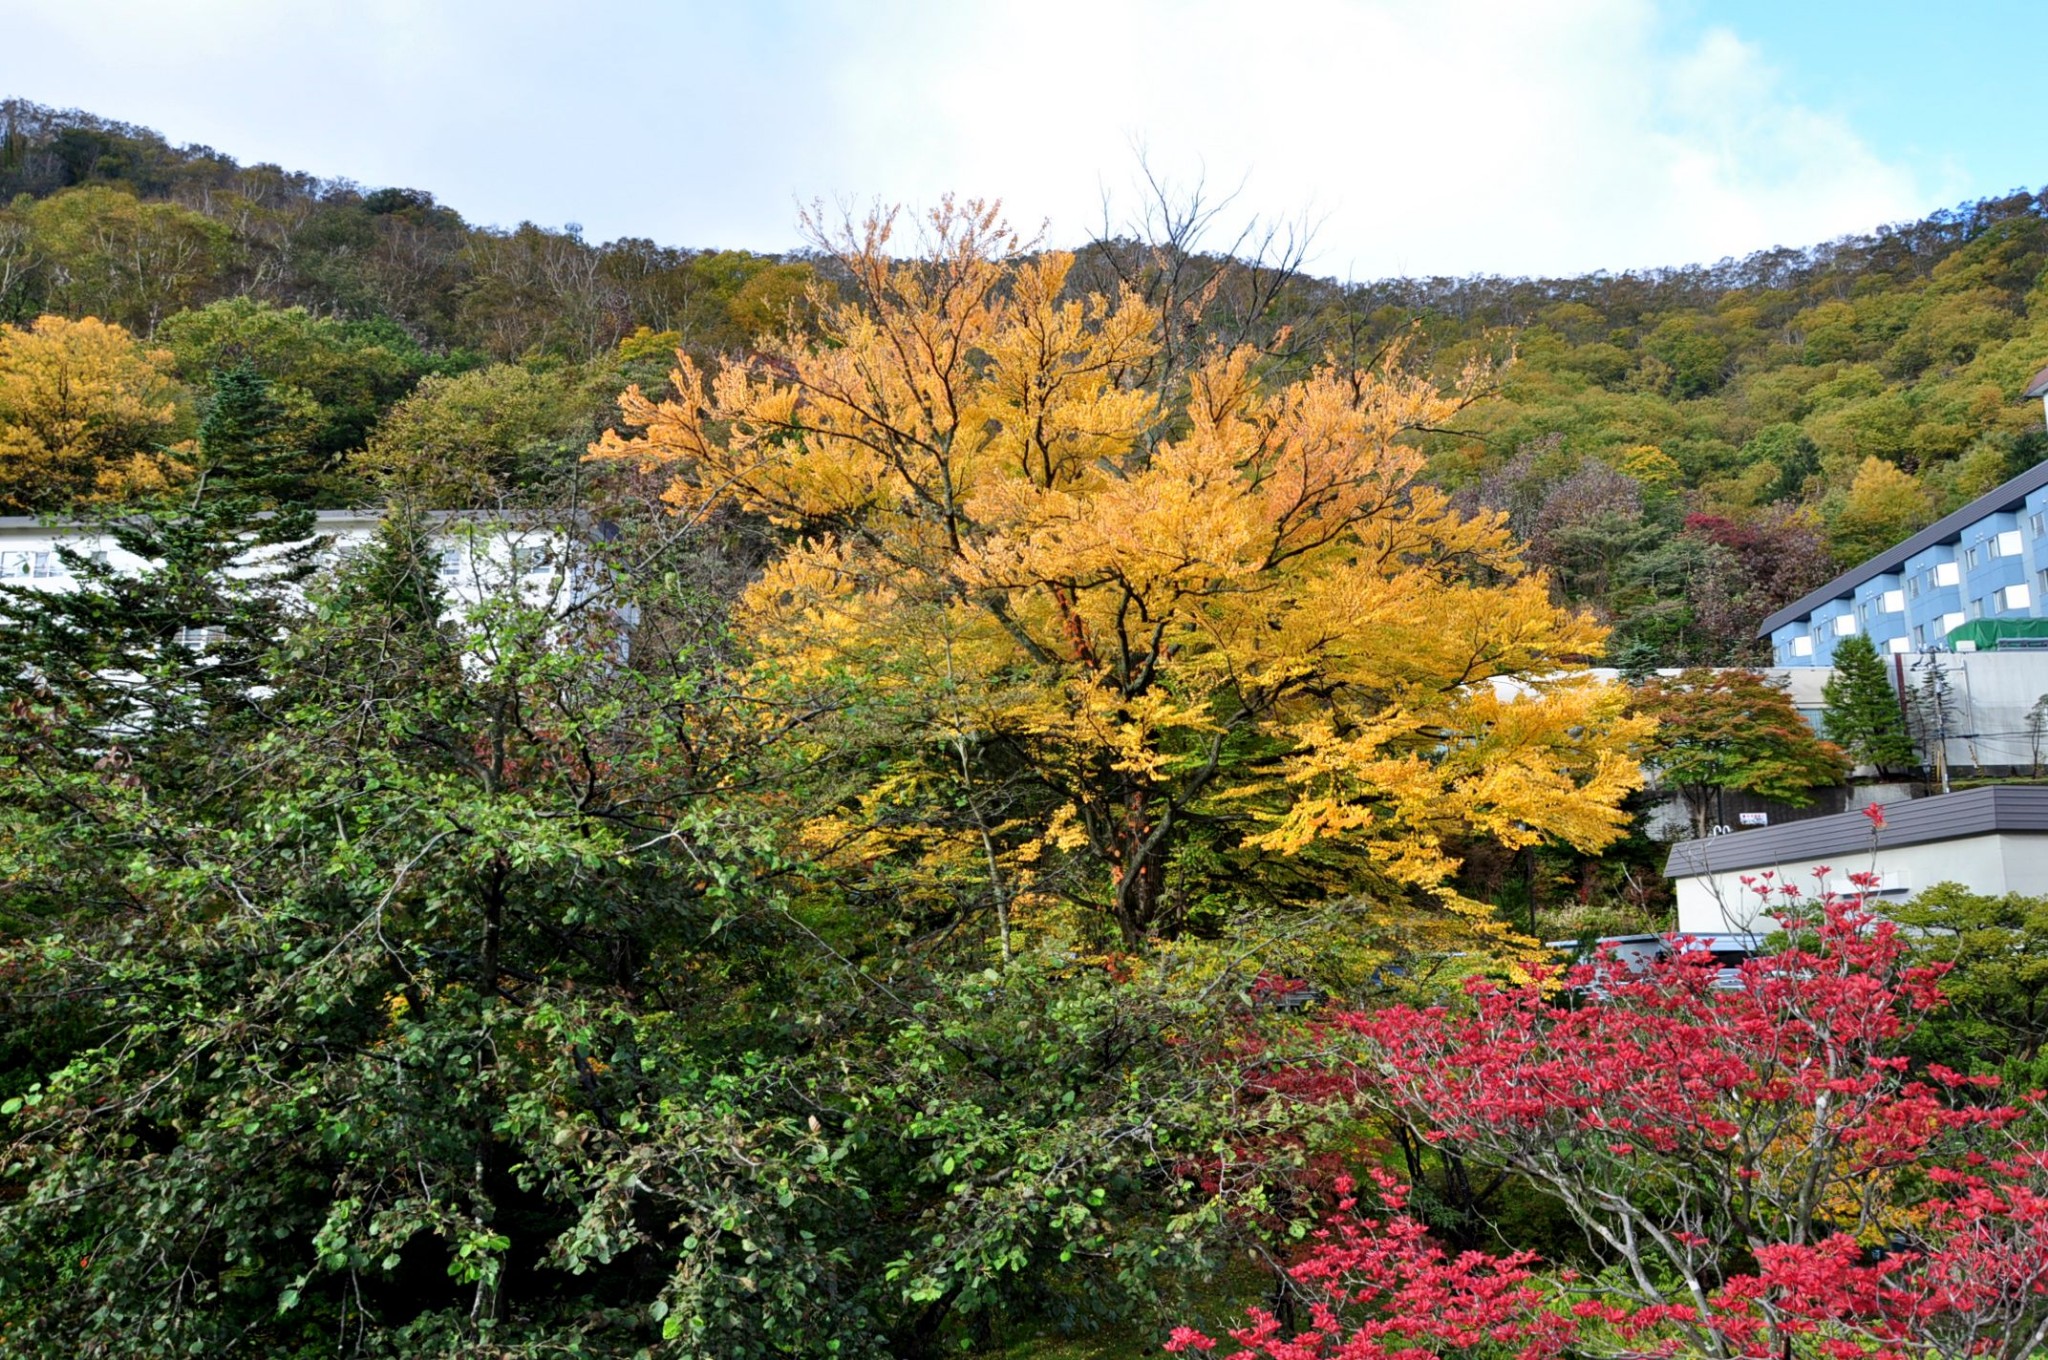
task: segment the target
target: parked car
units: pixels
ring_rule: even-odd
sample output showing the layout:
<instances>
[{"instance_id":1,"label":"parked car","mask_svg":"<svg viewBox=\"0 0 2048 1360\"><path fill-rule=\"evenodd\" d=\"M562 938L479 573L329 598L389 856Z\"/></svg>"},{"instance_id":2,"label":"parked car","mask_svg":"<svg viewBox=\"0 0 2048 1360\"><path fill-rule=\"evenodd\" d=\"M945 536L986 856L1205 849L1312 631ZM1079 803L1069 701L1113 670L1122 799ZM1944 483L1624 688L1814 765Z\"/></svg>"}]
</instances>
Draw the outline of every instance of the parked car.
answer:
<instances>
[{"instance_id":1,"label":"parked car","mask_svg":"<svg viewBox=\"0 0 2048 1360\"><path fill-rule=\"evenodd\" d=\"M1591 985L1577 990L1596 997L1602 992L1602 983L1618 969L1639 976L1691 949L1703 948L1711 954L1717 967L1715 987L1730 990L1740 987L1740 966L1761 951L1764 936L1753 934L1682 935L1670 934L1637 934L1545 942L1547 947L1562 954L1567 965L1592 964L1595 971Z\"/></svg>"}]
</instances>

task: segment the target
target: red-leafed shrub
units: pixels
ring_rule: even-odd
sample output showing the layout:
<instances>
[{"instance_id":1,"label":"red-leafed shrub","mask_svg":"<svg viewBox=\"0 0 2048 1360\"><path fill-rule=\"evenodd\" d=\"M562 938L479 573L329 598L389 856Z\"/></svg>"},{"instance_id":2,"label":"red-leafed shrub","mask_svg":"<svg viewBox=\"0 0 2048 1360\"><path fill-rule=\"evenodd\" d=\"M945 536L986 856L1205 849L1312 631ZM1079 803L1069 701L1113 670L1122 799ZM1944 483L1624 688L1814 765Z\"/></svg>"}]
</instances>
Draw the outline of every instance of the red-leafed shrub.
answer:
<instances>
[{"instance_id":1,"label":"red-leafed shrub","mask_svg":"<svg viewBox=\"0 0 2048 1360\"><path fill-rule=\"evenodd\" d=\"M1941 1003L1937 969L1912 966L1897 931L1853 902L1826 901L1783 951L1747 962L1731 989L1702 949L1639 975L1613 967L1568 978L1594 999L1563 1007L1553 978L1516 986L1475 980L1465 1005L1340 1014L1330 1024L1350 1052L1319 1076L1342 1096L1378 1111L1416 1140L1514 1175L1558 1201L1586 1234L1604 1268L1543 1273L1530 1253L1445 1252L1407 1210L1405 1187L1383 1177L1378 1212L1360 1212L1349 1197L1291 1275L1311 1299L1309 1330L1291 1335L1263 1312L1234 1333L1238 1356L1266 1360L1422 1360L1423 1356L1706 1355L1719 1357L2028 1356L2048 1341L2048 1154L2019 1135L2020 1108L1984 1101L1990 1081L1934 1067L1914 1075L1899 1052L1918 1015ZM1203 1350L1217 1343L1183 1328L1168 1349Z\"/></svg>"}]
</instances>

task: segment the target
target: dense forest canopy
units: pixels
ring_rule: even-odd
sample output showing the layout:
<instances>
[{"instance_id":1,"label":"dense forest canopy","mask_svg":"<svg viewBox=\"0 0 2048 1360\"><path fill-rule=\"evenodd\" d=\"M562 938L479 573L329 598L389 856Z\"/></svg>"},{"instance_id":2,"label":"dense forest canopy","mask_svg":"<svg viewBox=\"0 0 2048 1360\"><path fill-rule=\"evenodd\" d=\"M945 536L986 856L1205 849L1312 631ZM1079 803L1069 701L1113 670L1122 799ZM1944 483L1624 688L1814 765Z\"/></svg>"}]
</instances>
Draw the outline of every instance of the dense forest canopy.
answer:
<instances>
[{"instance_id":1,"label":"dense forest canopy","mask_svg":"<svg viewBox=\"0 0 2048 1360\"><path fill-rule=\"evenodd\" d=\"M1305 272L1303 242L1253 235L1216 254L1203 238L1214 204L1146 204L1126 232L1079 251L1072 287L1136 281L1193 336L1265 337L1269 365L1296 372L1329 354L1357 360L1395 344L1448 379L1476 357L1511 359L1491 396L1420 440L1432 479L1468 506L1501 509L1564 598L1615 624L1622 653L1672 664L1754 659L1756 620L1820 581L2037 461L2048 449L2037 415L2016 397L2048 355L2044 198L2018 192L1807 248L1782 247L1709 265L1554 279L1479 277L1340 282ZM101 485L106 462L175 461L207 372L225 356L247 356L280 390L319 466L303 488L318 500L363 499L386 479L428 484L448 502L561 486L583 445L617 422L612 397L632 380L658 392L676 350L703 362L814 321L813 288L844 288L827 255L691 250L634 238L592 243L574 227L479 227L419 188L368 188L172 144L146 128L12 100L0 110L0 323L26 329L46 315L122 326L188 391L171 415L117 451L96 435L78 470L26 487L18 463L0 477L8 509L49 510ZM37 423L18 403L0 407L0 428ZM439 449L438 460L402 453L408 443ZM34 466L59 457L40 436Z\"/></svg>"}]
</instances>

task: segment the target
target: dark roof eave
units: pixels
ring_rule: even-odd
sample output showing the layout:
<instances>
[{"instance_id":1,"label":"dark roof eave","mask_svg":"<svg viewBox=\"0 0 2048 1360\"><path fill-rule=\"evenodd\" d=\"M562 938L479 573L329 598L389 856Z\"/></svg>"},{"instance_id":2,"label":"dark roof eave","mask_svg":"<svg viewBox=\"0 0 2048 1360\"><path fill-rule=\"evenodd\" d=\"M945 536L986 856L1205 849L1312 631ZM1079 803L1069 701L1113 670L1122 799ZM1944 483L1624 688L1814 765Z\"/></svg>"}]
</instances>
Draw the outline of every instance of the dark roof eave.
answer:
<instances>
[{"instance_id":1,"label":"dark roof eave","mask_svg":"<svg viewBox=\"0 0 2048 1360\"><path fill-rule=\"evenodd\" d=\"M1875 832L1864 812L1855 811L1674 844L1667 859L1666 876L1676 878L1771 867L1843 856L1865 857L1893 848L1996 834L2048 834L2048 786L1997 786L1885 805L1886 825Z\"/></svg>"}]
</instances>

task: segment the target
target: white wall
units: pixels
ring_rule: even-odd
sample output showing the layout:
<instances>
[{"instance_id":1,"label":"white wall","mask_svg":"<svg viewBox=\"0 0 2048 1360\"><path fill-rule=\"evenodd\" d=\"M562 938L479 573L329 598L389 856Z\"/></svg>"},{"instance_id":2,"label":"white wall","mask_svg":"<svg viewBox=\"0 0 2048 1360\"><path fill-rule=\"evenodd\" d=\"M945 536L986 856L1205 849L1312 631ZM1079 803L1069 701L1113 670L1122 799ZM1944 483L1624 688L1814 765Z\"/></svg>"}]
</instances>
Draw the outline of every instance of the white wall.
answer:
<instances>
[{"instance_id":1,"label":"white wall","mask_svg":"<svg viewBox=\"0 0 2048 1360\"><path fill-rule=\"evenodd\" d=\"M484 516L473 520L451 517L438 523L432 538L444 555L440 575L451 604L473 604L516 579L528 604L543 604L565 539L558 531ZM121 550L110 536L71 526L15 522L0 524L0 585L56 591L72 591L77 583L53 552L59 543L90 557L100 553L117 572L138 573L149 564ZM324 557L330 564L370 543L380 522L375 513L331 512L320 513L315 534L331 540ZM27 574L23 568L47 568L51 574Z\"/></svg>"},{"instance_id":2,"label":"white wall","mask_svg":"<svg viewBox=\"0 0 2048 1360\"><path fill-rule=\"evenodd\" d=\"M1840 889L1851 872L1873 872L1881 875L1886 890L1872 895L1872 904L1903 901L1938 882L1953 881L1974 892L1996 895L2011 891L2033 894L2048 893L2048 835L1987 835L1855 854L1674 879L1679 932L1692 935L1774 930L1776 923L1755 891L1740 882L1745 877L1761 880L1766 869L1774 870L1773 884L1795 884L1809 901L1822 889L1812 872L1824 862L1831 870L1826 882Z\"/></svg>"}]
</instances>

